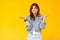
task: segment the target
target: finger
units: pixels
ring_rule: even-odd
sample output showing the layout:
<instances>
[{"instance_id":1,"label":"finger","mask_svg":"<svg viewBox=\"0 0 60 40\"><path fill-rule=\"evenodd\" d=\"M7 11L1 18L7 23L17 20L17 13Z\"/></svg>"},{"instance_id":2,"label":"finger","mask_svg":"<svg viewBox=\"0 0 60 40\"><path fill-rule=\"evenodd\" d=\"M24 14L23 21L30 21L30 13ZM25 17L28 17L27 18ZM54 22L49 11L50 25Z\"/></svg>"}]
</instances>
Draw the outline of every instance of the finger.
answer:
<instances>
[{"instance_id":1,"label":"finger","mask_svg":"<svg viewBox=\"0 0 60 40\"><path fill-rule=\"evenodd\" d=\"M48 17L50 15L48 14L43 17Z\"/></svg>"},{"instance_id":2,"label":"finger","mask_svg":"<svg viewBox=\"0 0 60 40\"><path fill-rule=\"evenodd\" d=\"M47 14L48 17L50 14Z\"/></svg>"}]
</instances>

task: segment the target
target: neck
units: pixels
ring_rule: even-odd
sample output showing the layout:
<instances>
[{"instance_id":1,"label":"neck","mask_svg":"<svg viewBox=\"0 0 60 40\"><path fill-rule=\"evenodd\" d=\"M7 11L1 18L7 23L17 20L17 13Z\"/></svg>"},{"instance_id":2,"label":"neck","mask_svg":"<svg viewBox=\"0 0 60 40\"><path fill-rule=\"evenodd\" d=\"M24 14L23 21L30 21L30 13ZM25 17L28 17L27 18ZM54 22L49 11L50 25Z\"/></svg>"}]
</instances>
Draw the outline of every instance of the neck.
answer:
<instances>
[{"instance_id":1,"label":"neck","mask_svg":"<svg viewBox=\"0 0 60 40\"><path fill-rule=\"evenodd\" d=\"M36 17L36 14L34 14L34 17Z\"/></svg>"}]
</instances>

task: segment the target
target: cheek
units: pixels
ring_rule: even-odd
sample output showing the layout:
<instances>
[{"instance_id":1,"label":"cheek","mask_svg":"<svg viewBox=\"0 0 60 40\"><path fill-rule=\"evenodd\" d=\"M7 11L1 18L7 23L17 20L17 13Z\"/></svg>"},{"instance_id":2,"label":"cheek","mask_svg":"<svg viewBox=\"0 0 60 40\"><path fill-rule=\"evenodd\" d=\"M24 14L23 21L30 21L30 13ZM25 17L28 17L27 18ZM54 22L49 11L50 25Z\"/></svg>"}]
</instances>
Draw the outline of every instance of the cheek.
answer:
<instances>
[{"instance_id":1,"label":"cheek","mask_svg":"<svg viewBox=\"0 0 60 40\"><path fill-rule=\"evenodd\" d=\"M36 9L32 9L32 13L33 12L37 13L38 10Z\"/></svg>"}]
</instances>

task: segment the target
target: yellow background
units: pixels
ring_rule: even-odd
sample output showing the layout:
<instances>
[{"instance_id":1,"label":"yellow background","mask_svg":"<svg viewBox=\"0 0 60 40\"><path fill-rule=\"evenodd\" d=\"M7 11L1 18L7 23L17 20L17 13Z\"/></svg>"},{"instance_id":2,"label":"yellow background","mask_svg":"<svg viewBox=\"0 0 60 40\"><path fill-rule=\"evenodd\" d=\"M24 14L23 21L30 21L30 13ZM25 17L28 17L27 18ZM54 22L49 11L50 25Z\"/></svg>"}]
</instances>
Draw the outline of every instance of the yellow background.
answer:
<instances>
[{"instance_id":1,"label":"yellow background","mask_svg":"<svg viewBox=\"0 0 60 40\"><path fill-rule=\"evenodd\" d=\"M23 16L27 17L29 14L29 9L32 3L36 3L34 2L38 3L39 6L41 11L40 12L42 15L49 14L51 15L47 17L46 20L47 26L46 24L45 29L42 30L42 36L43 40L60 40L60 1L58 0L0 0L0 40L26 40L27 32L26 33L25 21L24 23L23 19L18 18L19 16Z\"/></svg>"}]
</instances>

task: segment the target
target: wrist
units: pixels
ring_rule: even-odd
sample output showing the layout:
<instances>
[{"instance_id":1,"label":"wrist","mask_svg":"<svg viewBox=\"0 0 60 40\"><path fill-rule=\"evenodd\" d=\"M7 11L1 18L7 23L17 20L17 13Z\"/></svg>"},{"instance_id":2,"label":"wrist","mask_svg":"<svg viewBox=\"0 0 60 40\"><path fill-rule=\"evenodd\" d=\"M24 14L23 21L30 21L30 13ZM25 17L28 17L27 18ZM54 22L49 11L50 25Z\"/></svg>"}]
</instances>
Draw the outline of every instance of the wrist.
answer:
<instances>
[{"instance_id":1,"label":"wrist","mask_svg":"<svg viewBox=\"0 0 60 40\"><path fill-rule=\"evenodd\" d=\"M27 20L28 19L24 19L25 23Z\"/></svg>"}]
</instances>

